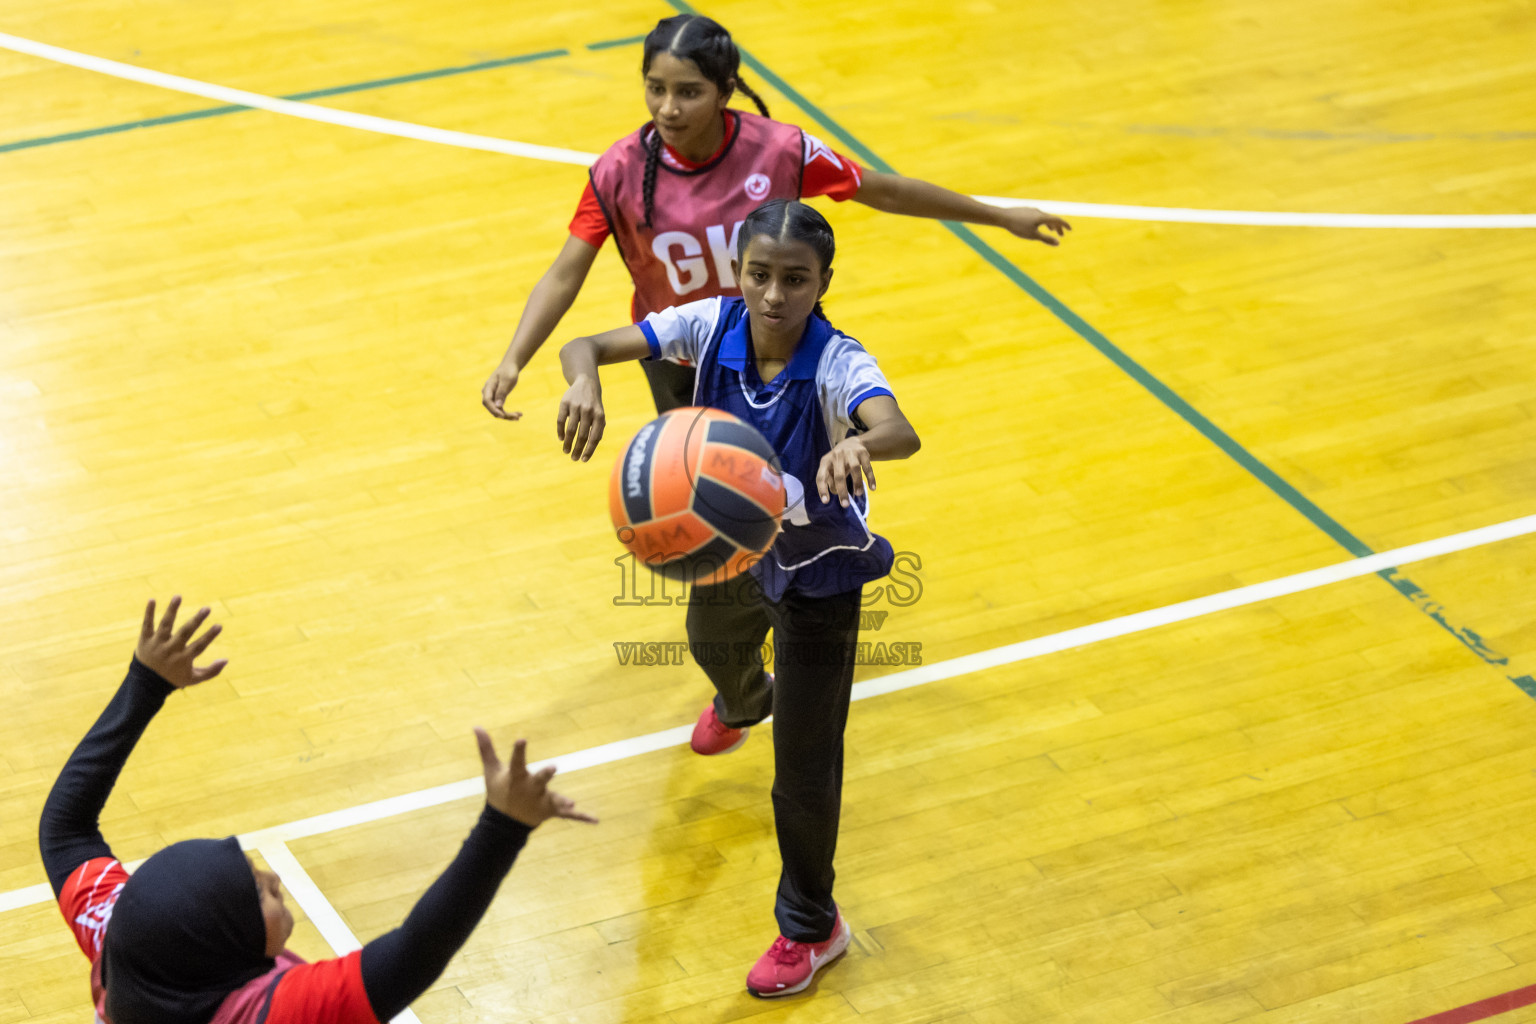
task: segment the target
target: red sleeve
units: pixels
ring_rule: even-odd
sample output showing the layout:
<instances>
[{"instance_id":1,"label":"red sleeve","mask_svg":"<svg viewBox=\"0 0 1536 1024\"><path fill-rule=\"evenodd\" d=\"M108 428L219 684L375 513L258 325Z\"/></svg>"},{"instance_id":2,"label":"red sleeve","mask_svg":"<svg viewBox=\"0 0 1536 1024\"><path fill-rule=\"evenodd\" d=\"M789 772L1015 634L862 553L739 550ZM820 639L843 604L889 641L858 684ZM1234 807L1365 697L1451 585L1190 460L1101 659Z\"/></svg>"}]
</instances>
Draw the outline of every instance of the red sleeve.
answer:
<instances>
[{"instance_id":1,"label":"red sleeve","mask_svg":"<svg viewBox=\"0 0 1536 1024\"><path fill-rule=\"evenodd\" d=\"M100 956L102 939L116 902L129 875L117 859L101 857L87 861L72 872L59 893L59 907L81 950L94 964Z\"/></svg>"},{"instance_id":2,"label":"red sleeve","mask_svg":"<svg viewBox=\"0 0 1536 1024\"><path fill-rule=\"evenodd\" d=\"M825 195L839 202L853 198L861 188L863 169L849 158L833 151L817 138L807 133L802 133L804 141L801 198L806 198Z\"/></svg>"},{"instance_id":3,"label":"red sleeve","mask_svg":"<svg viewBox=\"0 0 1536 1024\"><path fill-rule=\"evenodd\" d=\"M340 958L298 965L283 973L275 989L265 1024L379 1024L368 1000L361 975L361 950Z\"/></svg>"},{"instance_id":4,"label":"red sleeve","mask_svg":"<svg viewBox=\"0 0 1536 1024\"><path fill-rule=\"evenodd\" d=\"M578 205L577 211L569 226L569 233L599 249L611 233L607 219L597 198L589 178Z\"/></svg>"}]
</instances>

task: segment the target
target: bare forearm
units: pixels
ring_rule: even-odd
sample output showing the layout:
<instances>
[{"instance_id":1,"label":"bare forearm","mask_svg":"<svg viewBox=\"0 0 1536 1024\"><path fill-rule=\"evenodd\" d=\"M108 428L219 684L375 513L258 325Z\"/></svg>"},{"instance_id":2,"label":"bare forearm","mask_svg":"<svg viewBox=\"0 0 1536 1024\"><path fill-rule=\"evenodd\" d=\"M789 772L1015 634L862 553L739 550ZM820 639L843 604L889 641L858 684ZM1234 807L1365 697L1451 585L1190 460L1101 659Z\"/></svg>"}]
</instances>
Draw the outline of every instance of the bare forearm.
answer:
<instances>
[{"instance_id":1,"label":"bare forearm","mask_svg":"<svg viewBox=\"0 0 1536 1024\"><path fill-rule=\"evenodd\" d=\"M877 461L906 459L918 451L922 442L906 418L895 418L880 422L857 436L868 452L871 459Z\"/></svg>"},{"instance_id":2,"label":"bare forearm","mask_svg":"<svg viewBox=\"0 0 1536 1024\"><path fill-rule=\"evenodd\" d=\"M883 212L996 226L1000 223L1001 209L980 202L970 197L922 180L878 172L868 172L855 200Z\"/></svg>"},{"instance_id":3,"label":"bare forearm","mask_svg":"<svg viewBox=\"0 0 1536 1024\"><path fill-rule=\"evenodd\" d=\"M553 332L574 301L584 281L584 275L576 276L562 271L561 267L552 267L541 279L530 294L527 304L502 362L514 364L519 371L525 366Z\"/></svg>"}]
</instances>

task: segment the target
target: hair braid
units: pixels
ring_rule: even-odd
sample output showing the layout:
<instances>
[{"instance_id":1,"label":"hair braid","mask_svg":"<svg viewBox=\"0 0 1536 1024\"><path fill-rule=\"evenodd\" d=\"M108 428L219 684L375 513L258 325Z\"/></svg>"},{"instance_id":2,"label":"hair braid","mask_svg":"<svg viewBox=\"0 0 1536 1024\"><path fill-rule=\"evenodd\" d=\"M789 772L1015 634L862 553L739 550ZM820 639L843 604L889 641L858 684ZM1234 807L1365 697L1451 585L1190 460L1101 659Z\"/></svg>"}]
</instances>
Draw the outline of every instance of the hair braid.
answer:
<instances>
[{"instance_id":1,"label":"hair braid","mask_svg":"<svg viewBox=\"0 0 1536 1024\"><path fill-rule=\"evenodd\" d=\"M767 117L771 116L765 103L738 75L735 80L736 87L755 104L762 116Z\"/></svg>"},{"instance_id":2,"label":"hair braid","mask_svg":"<svg viewBox=\"0 0 1536 1024\"><path fill-rule=\"evenodd\" d=\"M654 196L661 153L662 140L659 131L653 128L647 147L647 154L643 177L644 227L652 227L654 212Z\"/></svg>"}]
</instances>

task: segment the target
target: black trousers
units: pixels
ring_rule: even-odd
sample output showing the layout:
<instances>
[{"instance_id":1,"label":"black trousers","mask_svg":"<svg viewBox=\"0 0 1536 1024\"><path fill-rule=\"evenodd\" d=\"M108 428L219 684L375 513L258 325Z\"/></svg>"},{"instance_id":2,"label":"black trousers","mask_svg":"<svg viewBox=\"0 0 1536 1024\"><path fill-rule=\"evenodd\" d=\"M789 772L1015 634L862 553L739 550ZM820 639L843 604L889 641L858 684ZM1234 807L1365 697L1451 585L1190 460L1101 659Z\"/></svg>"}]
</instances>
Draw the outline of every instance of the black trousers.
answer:
<instances>
[{"instance_id":1,"label":"black trousers","mask_svg":"<svg viewBox=\"0 0 1536 1024\"><path fill-rule=\"evenodd\" d=\"M782 866L774 912L782 935L798 942L819 942L831 937L837 916L832 894L840 811L843 762L843 735L848 715L860 617L861 590L816 599L789 592L778 602L767 600L748 573L720 585L693 587L687 615L687 629L693 655L716 687L715 710L723 724L737 728L753 725L772 713L775 771L772 798ZM759 652L770 627L774 635L775 678L770 685Z\"/></svg>"},{"instance_id":2,"label":"black trousers","mask_svg":"<svg viewBox=\"0 0 1536 1024\"><path fill-rule=\"evenodd\" d=\"M647 377L653 396L658 415L673 409L692 405L696 374L695 368L660 360L643 359L639 362Z\"/></svg>"}]
</instances>

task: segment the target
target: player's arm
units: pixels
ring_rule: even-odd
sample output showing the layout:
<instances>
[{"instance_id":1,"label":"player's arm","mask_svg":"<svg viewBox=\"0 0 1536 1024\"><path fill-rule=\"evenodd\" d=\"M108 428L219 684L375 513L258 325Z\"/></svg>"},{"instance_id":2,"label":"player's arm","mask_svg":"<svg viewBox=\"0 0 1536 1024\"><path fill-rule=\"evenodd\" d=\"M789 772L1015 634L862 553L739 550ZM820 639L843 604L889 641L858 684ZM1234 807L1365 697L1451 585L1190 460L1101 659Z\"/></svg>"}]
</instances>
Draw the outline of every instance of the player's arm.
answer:
<instances>
[{"instance_id":1,"label":"player's arm","mask_svg":"<svg viewBox=\"0 0 1536 1024\"><path fill-rule=\"evenodd\" d=\"M598 366L626 361L646 358L652 354L649 340L639 324L631 324L596 335L574 339L561 349L562 368L568 383L574 383L579 376L586 375L596 379Z\"/></svg>"},{"instance_id":2,"label":"player's arm","mask_svg":"<svg viewBox=\"0 0 1536 1024\"><path fill-rule=\"evenodd\" d=\"M1059 241L1042 232L1049 230L1061 235L1071 227L1065 220L1030 207L1003 208L982 203L970 197L918 179L866 169L859 190L852 198L863 204L884 212L1001 227L1022 238L1040 241L1055 247Z\"/></svg>"},{"instance_id":3,"label":"player's arm","mask_svg":"<svg viewBox=\"0 0 1536 1024\"><path fill-rule=\"evenodd\" d=\"M574 802L547 788L555 770L552 765L530 774L526 764L526 740L516 741L509 762L501 762L485 730L475 729L486 782L486 807L453 862L424 894L399 928L366 944L361 952L361 979L373 1011L381 1022L394 1017L434 983L477 925L534 827L553 816L595 824L597 820L576 810Z\"/></svg>"},{"instance_id":4,"label":"player's arm","mask_svg":"<svg viewBox=\"0 0 1536 1024\"><path fill-rule=\"evenodd\" d=\"M865 479L872 490L876 483L871 461L905 459L918 452L921 442L915 430L900 409L895 399L887 393L868 397L857 406L857 416L867 429L840 442L821 459L816 480L817 489L822 501L828 503L834 493L845 508L850 503L850 495L863 495Z\"/></svg>"},{"instance_id":5,"label":"player's arm","mask_svg":"<svg viewBox=\"0 0 1536 1024\"><path fill-rule=\"evenodd\" d=\"M89 860L113 856L99 828L99 815L129 755L170 692L215 677L227 663L221 660L206 668L192 665L221 630L216 624L194 640L193 636L210 611L205 607L178 630L174 622L181 599L173 598L158 626L154 620L154 601L147 604L139 642L127 676L104 711L67 760L45 803L39 826L39 840L44 867L57 897L73 871Z\"/></svg>"},{"instance_id":6,"label":"player's arm","mask_svg":"<svg viewBox=\"0 0 1536 1024\"><path fill-rule=\"evenodd\" d=\"M532 291L508 348L500 363L482 388L482 403L497 418L515 420L521 417L521 412L508 412L504 404L516 384L521 370L548 338L575 300L597 256L598 247L572 234L568 237L557 258Z\"/></svg>"},{"instance_id":7,"label":"player's arm","mask_svg":"<svg viewBox=\"0 0 1536 1024\"><path fill-rule=\"evenodd\" d=\"M557 414L557 436L562 442L564 452L570 454L574 461L588 461L602 436L605 424L598 367L616 362L645 358L651 354L648 339L639 326L632 324L594 336L576 338L561 349L562 369L570 386L561 400Z\"/></svg>"}]
</instances>

